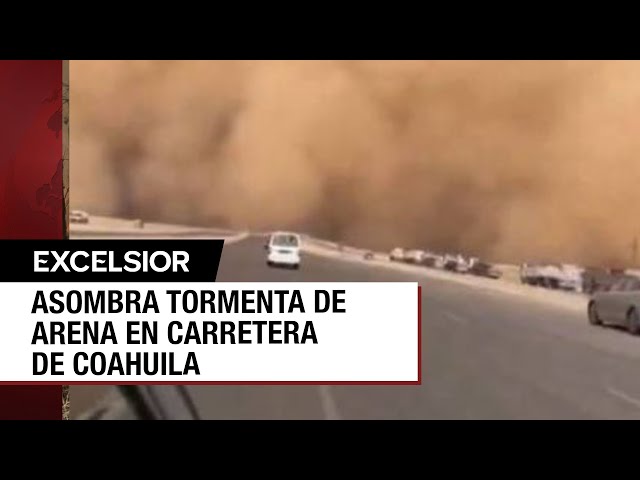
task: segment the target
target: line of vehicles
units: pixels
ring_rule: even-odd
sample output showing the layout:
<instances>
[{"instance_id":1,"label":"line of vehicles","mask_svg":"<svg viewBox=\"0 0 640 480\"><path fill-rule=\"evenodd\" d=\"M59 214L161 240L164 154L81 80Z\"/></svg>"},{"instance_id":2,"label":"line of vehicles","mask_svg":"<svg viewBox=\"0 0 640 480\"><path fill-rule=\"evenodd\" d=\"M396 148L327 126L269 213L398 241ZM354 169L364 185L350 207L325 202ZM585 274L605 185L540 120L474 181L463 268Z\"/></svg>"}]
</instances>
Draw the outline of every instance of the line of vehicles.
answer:
<instances>
[{"instance_id":1,"label":"line of vehicles","mask_svg":"<svg viewBox=\"0 0 640 480\"><path fill-rule=\"evenodd\" d=\"M552 263L540 264L529 264L525 263L520 266L520 281L524 284L552 289L571 291L588 294L608 291L628 282L632 286L636 280L640 279L640 274L622 269L610 269L591 267L583 267L571 264L556 264Z\"/></svg>"},{"instance_id":2,"label":"line of vehicles","mask_svg":"<svg viewBox=\"0 0 640 480\"><path fill-rule=\"evenodd\" d=\"M519 273L521 284L550 289L574 292L589 296L587 312L589 323L598 326L610 326L624 329L634 335L640 335L640 272L631 270L584 267L572 264L542 263L533 264L525 263L520 266ZM407 250L395 247L388 256L391 261L417 265L466 274L473 274L491 278L500 278L502 274L496 267L475 257L466 257L462 255L440 254L418 250Z\"/></svg>"},{"instance_id":3,"label":"line of vehicles","mask_svg":"<svg viewBox=\"0 0 640 480\"><path fill-rule=\"evenodd\" d=\"M423 266L457 273L474 275L496 279L501 278L502 272L491 264L476 257L469 257L459 254L442 254L421 250L407 250L398 247L393 249L388 256L391 261Z\"/></svg>"},{"instance_id":4,"label":"line of vehicles","mask_svg":"<svg viewBox=\"0 0 640 480\"><path fill-rule=\"evenodd\" d=\"M560 290L572 291L589 295L588 310L588 319L590 324L598 326L612 326L624 328L634 335L640 335L640 272L630 273L624 270L582 267L570 264L525 264L520 265L520 280L522 284ZM460 254L441 254L420 250L406 250L402 248L395 248L388 254L391 261L423 266L457 273L474 275L496 279L501 278L502 272L494 266L476 257L466 257ZM267 252L266 263L271 267L279 267L299 269L301 261L300 249L301 245L301 236L291 232L279 231L271 234L264 248ZM74 223L88 223L89 215L82 211L71 211L69 220ZM364 259L374 259L374 252L367 251L364 255Z\"/></svg>"},{"instance_id":5,"label":"line of vehicles","mask_svg":"<svg viewBox=\"0 0 640 480\"><path fill-rule=\"evenodd\" d=\"M609 326L623 329L634 335L640 335L640 273L635 271L616 268L611 269L590 267L584 267L568 264L541 264L537 265L523 264L520 269L521 283L553 289L577 292L588 296L587 318L591 325L600 326Z\"/></svg>"}]
</instances>

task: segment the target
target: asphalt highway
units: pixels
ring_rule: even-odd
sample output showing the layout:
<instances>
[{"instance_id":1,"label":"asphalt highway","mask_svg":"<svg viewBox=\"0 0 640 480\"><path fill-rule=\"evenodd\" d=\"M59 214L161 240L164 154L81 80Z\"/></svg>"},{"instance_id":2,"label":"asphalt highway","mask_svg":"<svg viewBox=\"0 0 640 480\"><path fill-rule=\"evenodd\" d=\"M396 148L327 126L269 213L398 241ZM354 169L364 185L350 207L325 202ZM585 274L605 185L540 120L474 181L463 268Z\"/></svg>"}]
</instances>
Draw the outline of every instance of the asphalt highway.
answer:
<instances>
[{"instance_id":1,"label":"asphalt highway","mask_svg":"<svg viewBox=\"0 0 640 480\"><path fill-rule=\"evenodd\" d=\"M419 281L422 286L423 384L419 386L196 386L188 388L202 417L208 419L609 419L640 419L640 339L619 330L590 326L585 314L518 295L482 289L424 275L395 271L379 267L304 254L300 271L270 268L265 263L264 238L252 238L225 246L218 274L218 281L385 281L408 280ZM76 417L82 409L100 395L93 387L72 387L72 416Z\"/></svg>"}]
</instances>

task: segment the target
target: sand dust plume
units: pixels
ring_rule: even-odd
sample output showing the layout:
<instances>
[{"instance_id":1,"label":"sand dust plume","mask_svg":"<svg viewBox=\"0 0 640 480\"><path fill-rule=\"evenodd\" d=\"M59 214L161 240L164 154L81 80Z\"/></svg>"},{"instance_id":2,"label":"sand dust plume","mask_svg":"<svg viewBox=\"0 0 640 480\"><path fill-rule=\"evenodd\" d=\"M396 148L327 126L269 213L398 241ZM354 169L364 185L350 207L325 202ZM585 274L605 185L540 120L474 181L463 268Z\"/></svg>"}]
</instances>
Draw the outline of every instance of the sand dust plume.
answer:
<instances>
[{"instance_id":1,"label":"sand dust plume","mask_svg":"<svg viewBox=\"0 0 640 480\"><path fill-rule=\"evenodd\" d=\"M95 212L183 223L217 224L258 229L293 228L371 248L411 247L466 252L502 261L551 260L597 264L629 264L633 238L640 235L640 140L640 62L630 61L71 61L71 204Z\"/></svg>"}]
</instances>

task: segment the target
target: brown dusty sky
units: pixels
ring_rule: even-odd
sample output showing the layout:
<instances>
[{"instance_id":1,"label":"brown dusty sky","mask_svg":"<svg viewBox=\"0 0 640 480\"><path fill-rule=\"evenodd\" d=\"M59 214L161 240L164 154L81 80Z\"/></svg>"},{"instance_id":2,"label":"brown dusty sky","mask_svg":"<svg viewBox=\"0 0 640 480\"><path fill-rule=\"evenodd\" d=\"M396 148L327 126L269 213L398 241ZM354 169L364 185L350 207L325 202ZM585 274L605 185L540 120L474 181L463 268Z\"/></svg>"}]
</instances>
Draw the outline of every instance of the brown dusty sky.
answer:
<instances>
[{"instance_id":1,"label":"brown dusty sky","mask_svg":"<svg viewBox=\"0 0 640 480\"><path fill-rule=\"evenodd\" d=\"M640 61L71 61L71 205L89 211L183 223L215 223L223 219L232 226L260 229L295 228L364 246L390 248L396 245L473 253L496 260L561 260L595 264L629 263L633 237L640 235Z\"/></svg>"}]
</instances>

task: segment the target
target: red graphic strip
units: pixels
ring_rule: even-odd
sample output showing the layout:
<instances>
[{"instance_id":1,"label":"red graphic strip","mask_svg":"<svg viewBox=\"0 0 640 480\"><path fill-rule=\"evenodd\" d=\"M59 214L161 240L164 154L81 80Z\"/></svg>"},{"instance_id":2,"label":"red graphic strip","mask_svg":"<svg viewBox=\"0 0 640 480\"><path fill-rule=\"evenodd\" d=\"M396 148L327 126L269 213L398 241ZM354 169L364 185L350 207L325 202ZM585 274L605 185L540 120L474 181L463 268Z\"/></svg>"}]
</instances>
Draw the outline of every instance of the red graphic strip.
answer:
<instances>
[{"instance_id":1,"label":"red graphic strip","mask_svg":"<svg viewBox=\"0 0 640 480\"><path fill-rule=\"evenodd\" d=\"M63 213L63 176L62 172L63 142L62 124L63 60L0 61L0 239L60 239L64 238ZM62 418L62 386L5 385L0 387L0 419L37 419L58 420ZM5 258L10 258L10 252L5 252Z\"/></svg>"}]
</instances>

